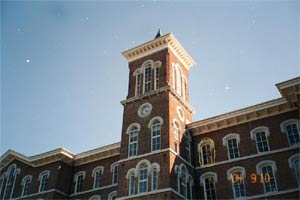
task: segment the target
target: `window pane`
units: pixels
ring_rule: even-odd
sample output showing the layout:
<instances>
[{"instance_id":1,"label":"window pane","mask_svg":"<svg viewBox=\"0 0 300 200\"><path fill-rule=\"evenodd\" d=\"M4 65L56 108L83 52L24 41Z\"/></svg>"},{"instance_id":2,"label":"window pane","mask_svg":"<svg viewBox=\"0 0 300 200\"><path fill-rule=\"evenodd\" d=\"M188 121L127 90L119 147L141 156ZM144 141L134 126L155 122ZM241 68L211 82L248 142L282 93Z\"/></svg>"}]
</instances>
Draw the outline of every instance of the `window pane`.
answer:
<instances>
[{"instance_id":1,"label":"window pane","mask_svg":"<svg viewBox=\"0 0 300 200\"><path fill-rule=\"evenodd\" d=\"M289 141L291 145L298 143L299 143L299 130L297 125L295 124L289 124L291 125L287 125L286 127Z\"/></svg>"}]
</instances>

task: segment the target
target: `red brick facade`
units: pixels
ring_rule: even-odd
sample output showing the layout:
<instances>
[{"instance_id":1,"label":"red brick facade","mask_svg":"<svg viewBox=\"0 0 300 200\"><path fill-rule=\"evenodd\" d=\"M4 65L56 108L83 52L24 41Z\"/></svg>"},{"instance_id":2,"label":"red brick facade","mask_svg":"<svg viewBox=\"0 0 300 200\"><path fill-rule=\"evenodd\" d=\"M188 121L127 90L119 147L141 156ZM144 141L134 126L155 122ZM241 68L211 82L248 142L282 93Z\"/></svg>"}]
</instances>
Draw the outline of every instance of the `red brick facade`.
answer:
<instances>
[{"instance_id":1,"label":"red brick facade","mask_svg":"<svg viewBox=\"0 0 300 200\"><path fill-rule=\"evenodd\" d=\"M27 157L11 150L1 156L0 199L141 199L207 199L211 198L224 199L232 199L241 194L243 198L252 199L278 198L293 199L299 197L299 173L297 178L295 164L299 157L299 77L276 85L283 96L274 100L222 115L200 121L192 122L192 116L193 110L189 103L188 79L190 66L195 65L193 61L172 34L167 34L123 53L129 63L129 79L128 96L122 103L124 107L121 138L121 142L74 155L63 148L31 157ZM258 181L253 182L254 175L260 180L258 171L263 169L273 170L275 185L271 185L271 192L264 188L266 183ZM239 185L240 193L232 186L231 169L241 169L243 186ZM259 126L267 138L263 144L268 149L258 153L258 144L255 131ZM229 146L227 135L234 136L238 148L233 150L238 156L233 159L229 159ZM146 88L147 73L149 73L149 92ZM139 90L137 76L141 73L140 86ZM205 144L211 145L209 150L204 149ZM292 131L287 129L288 125L295 127ZM206 163L205 159L212 159L212 163ZM29 177L27 186L24 177ZM48 174L44 180L42 174ZM144 105L148 105L147 109L143 109ZM267 168L269 162L272 168ZM152 69L146 73L148 67ZM118 170L114 173L116 165Z\"/></svg>"}]
</instances>

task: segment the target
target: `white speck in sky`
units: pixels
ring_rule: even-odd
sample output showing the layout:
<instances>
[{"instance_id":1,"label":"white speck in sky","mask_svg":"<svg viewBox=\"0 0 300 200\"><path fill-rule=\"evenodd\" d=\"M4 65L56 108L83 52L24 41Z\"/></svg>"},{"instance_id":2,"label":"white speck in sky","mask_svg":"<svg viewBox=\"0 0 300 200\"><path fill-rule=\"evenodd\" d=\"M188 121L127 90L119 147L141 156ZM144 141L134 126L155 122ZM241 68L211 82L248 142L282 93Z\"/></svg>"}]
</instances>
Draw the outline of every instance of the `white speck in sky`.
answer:
<instances>
[{"instance_id":1,"label":"white speck in sky","mask_svg":"<svg viewBox=\"0 0 300 200\"><path fill-rule=\"evenodd\" d=\"M226 85L225 90L227 90L227 91L231 89L228 85L227 87Z\"/></svg>"},{"instance_id":2,"label":"white speck in sky","mask_svg":"<svg viewBox=\"0 0 300 200\"><path fill-rule=\"evenodd\" d=\"M30 63L30 59L26 59L26 63Z\"/></svg>"}]
</instances>

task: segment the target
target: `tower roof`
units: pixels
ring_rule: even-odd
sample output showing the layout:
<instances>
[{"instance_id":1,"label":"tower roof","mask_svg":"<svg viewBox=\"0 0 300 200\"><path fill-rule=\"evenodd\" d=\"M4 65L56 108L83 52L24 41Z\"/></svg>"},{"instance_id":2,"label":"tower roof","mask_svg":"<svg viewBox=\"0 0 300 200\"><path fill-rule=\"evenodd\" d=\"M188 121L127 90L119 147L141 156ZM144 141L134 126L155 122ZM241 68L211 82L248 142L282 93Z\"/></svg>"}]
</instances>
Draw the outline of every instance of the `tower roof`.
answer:
<instances>
[{"instance_id":1,"label":"tower roof","mask_svg":"<svg viewBox=\"0 0 300 200\"><path fill-rule=\"evenodd\" d=\"M162 36L156 37L154 39L150 41L130 49L122 53L122 55L126 58L128 62L131 62L138 59L164 49L167 48L171 49L171 50L177 57L187 69L188 69L196 65L195 61L193 59L182 46L177 40L173 34L169 33ZM159 35L160 31L159 32L157 35Z\"/></svg>"}]
</instances>

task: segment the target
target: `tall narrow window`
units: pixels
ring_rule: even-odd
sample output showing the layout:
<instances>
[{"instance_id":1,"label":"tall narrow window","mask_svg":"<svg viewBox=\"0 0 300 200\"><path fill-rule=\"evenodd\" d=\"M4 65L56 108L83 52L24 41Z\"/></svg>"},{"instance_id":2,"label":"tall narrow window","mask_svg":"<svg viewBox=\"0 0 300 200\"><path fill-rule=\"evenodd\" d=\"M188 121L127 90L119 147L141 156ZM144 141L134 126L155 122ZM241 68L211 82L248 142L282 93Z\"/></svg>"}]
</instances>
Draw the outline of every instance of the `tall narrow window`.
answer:
<instances>
[{"instance_id":1,"label":"tall narrow window","mask_svg":"<svg viewBox=\"0 0 300 200\"><path fill-rule=\"evenodd\" d=\"M75 181L74 188L74 193L77 193L82 192L83 186L83 180L85 179L86 173L85 171L80 171L76 173L74 177L74 183Z\"/></svg>"},{"instance_id":2,"label":"tall narrow window","mask_svg":"<svg viewBox=\"0 0 300 200\"><path fill-rule=\"evenodd\" d=\"M298 184L299 187L300 183L300 154L296 154L292 156L288 159L289 165L289 167L293 169L295 176L295 178Z\"/></svg>"},{"instance_id":3,"label":"tall narrow window","mask_svg":"<svg viewBox=\"0 0 300 200\"><path fill-rule=\"evenodd\" d=\"M147 192L148 180L148 168L146 164L142 164L140 167L139 172L139 193Z\"/></svg>"},{"instance_id":4,"label":"tall narrow window","mask_svg":"<svg viewBox=\"0 0 300 200\"><path fill-rule=\"evenodd\" d=\"M281 123L281 128L282 132L286 133L288 138L289 144L292 145L299 144L300 138L300 121L297 119L289 119L291 120L287 120Z\"/></svg>"},{"instance_id":5,"label":"tall narrow window","mask_svg":"<svg viewBox=\"0 0 300 200\"><path fill-rule=\"evenodd\" d=\"M224 147L225 145L227 146L228 154L228 158L231 159L237 158L239 157L239 153L238 144L240 140L239 134L230 134L226 135L223 139L223 143Z\"/></svg>"},{"instance_id":6,"label":"tall narrow window","mask_svg":"<svg viewBox=\"0 0 300 200\"><path fill-rule=\"evenodd\" d=\"M15 180L16 173L15 175L16 169L16 165L14 164L10 166L7 171L7 178L4 194L4 199L10 199L12 195L13 191L13 187Z\"/></svg>"},{"instance_id":7,"label":"tall narrow window","mask_svg":"<svg viewBox=\"0 0 300 200\"><path fill-rule=\"evenodd\" d=\"M242 197L245 197L246 195L245 189L244 178L241 172L237 171L232 173L231 174L231 178L233 194L235 199Z\"/></svg>"},{"instance_id":8,"label":"tall narrow window","mask_svg":"<svg viewBox=\"0 0 300 200\"><path fill-rule=\"evenodd\" d=\"M207 200L215 200L216 198L216 189L215 185L217 181L217 174L213 172L206 172L206 173L201 175L200 178L200 183L203 187L204 193L204 199Z\"/></svg>"},{"instance_id":9,"label":"tall narrow window","mask_svg":"<svg viewBox=\"0 0 300 200\"><path fill-rule=\"evenodd\" d=\"M161 126L160 122L161 121L155 120L152 125L151 127L152 133L152 151L160 150L161 142L160 143L161 135Z\"/></svg>"},{"instance_id":10,"label":"tall narrow window","mask_svg":"<svg viewBox=\"0 0 300 200\"><path fill-rule=\"evenodd\" d=\"M5 180L5 174L3 173L0 178L0 197L1 197L3 185Z\"/></svg>"},{"instance_id":11,"label":"tall narrow window","mask_svg":"<svg viewBox=\"0 0 300 200\"><path fill-rule=\"evenodd\" d=\"M204 138L204 140L203 138L198 146L199 158L200 167L201 166L212 164L215 162L214 141L213 143L213 140L209 138Z\"/></svg>"},{"instance_id":12,"label":"tall narrow window","mask_svg":"<svg viewBox=\"0 0 300 200\"><path fill-rule=\"evenodd\" d=\"M155 70L155 89L158 89L160 87L159 84L159 75L160 77L159 72L160 68L158 67L156 67Z\"/></svg>"},{"instance_id":13,"label":"tall narrow window","mask_svg":"<svg viewBox=\"0 0 300 200\"><path fill-rule=\"evenodd\" d=\"M180 128L179 123L176 121L173 122L174 130L174 140L175 138L174 146L175 152L179 154L179 142Z\"/></svg>"},{"instance_id":14,"label":"tall narrow window","mask_svg":"<svg viewBox=\"0 0 300 200\"><path fill-rule=\"evenodd\" d=\"M119 165L117 164L113 166L113 184L117 184L118 182L118 177Z\"/></svg>"},{"instance_id":15,"label":"tall narrow window","mask_svg":"<svg viewBox=\"0 0 300 200\"><path fill-rule=\"evenodd\" d=\"M145 93L150 91L151 89L151 83L152 79L151 81L152 72L151 74L152 70L151 65L148 65L145 69L144 78L145 76L144 81L144 91Z\"/></svg>"},{"instance_id":16,"label":"tall narrow window","mask_svg":"<svg viewBox=\"0 0 300 200\"><path fill-rule=\"evenodd\" d=\"M39 186L39 192L42 192L47 190L48 180L50 175L50 171L48 170L41 172L39 176L39 183L40 181Z\"/></svg>"},{"instance_id":17,"label":"tall narrow window","mask_svg":"<svg viewBox=\"0 0 300 200\"><path fill-rule=\"evenodd\" d=\"M190 164L191 162L191 146L190 148L191 142L191 137L188 131L186 131L184 137L185 135L185 148L187 152L187 160Z\"/></svg>"},{"instance_id":18,"label":"tall narrow window","mask_svg":"<svg viewBox=\"0 0 300 200\"><path fill-rule=\"evenodd\" d=\"M139 72L136 76L136 96L142 95L141 94L142 84L142 74L140 73Z\"/></svg>"},{"instance_id":19,"label":"tall narrow window","mask_svg":"<svg viewBox=\"0 0 300 200\"><path fill-rule=\"evenodd\" d=\"M152 174L152 190L157 190L158 188L158 173L157 169L153 169Z\"/></svg>"},{"instance_id":20,"label":"tall narrow window","mask_svg":"<svg viewBox=\"0 0 300 200\"><path fill-rule=\"evenodd\" d=\"M184 168L182 168L180 172L180 194L184 196L185 197L186 197L187 191L186 192L187 188L187 183L186 179L187 181L186 173L186 169Z\"/></svg>"},{"instance_id":21,"label":"tall narrow window","mask_svg":"<svg viewBox=\"0 0 300 200\"><path fill-rule=\"evenodd\" d=\"M135 194L135 178L134 174L132 174L130 175L129 184L129 195L131 195Z\"/></svg>"},{"instance_id":22,"label":"tall narrow window","mask_svg":"<svg viewBox=\"0 0 300 200\"><path fill-rule=\"evenodd\" d=\"M92 174L93 179L94 177L94 181L93 188L98 188L102 186L102 180L104 168L103 166L99 166L95 168L94 167Z\"/></svg>"},{"instance_id":23,"label":"tall narrow window","mask_svg":"<svg viewBox=\"0 0 300 200\"><path fill-rule=\"evenodd\" d=\"M261 161L260 163L256 165L257 170L257 174L261 174L261 175L264 179L264 181L263 181L265 193L267 193L277 191L276 180L274 172L276 171L276 165L274 161Z\"/></svg>"},{"instance_id":24,"label":"tall narrow window","mask_svg":"<svg viewBox=\"0 0 300 200\"><path fill-rule=\"evenodd\" d=\"M32 176L30 175L25 176L22 180L22 184L21 182L22 187L22 191L21 196L25 196L29 194L28 193L29 185L32 179Z\"/></svg>"},{"instance_id":25,"label":"tall narrow window","mask_svg":"<svg viewBox=\"0 0 300 200\"><path fill-rule=\"evenodd\" d=\"M133 127L130 131L129 136L129 157L134 156L138 155L137 154L137 150L138 138L138 129L137 127Z\"/></svg>"}]
</instances>

